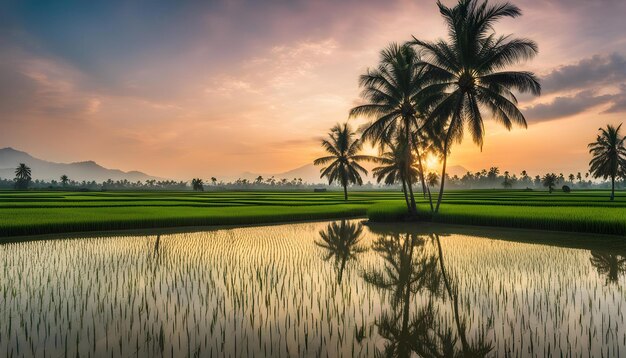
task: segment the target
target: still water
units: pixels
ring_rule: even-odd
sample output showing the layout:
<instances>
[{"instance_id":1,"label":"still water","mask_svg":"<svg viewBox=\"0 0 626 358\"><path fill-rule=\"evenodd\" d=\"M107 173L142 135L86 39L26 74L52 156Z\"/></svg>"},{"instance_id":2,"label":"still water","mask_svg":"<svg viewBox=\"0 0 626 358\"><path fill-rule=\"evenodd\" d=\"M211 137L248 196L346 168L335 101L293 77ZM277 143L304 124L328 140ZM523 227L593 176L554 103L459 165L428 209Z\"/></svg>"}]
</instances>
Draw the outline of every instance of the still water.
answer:
<instances>
[{"instance_id":1,"label":"still water","mask_svg":"<svg viewBox=\"0 0 626 358\"><path fill-rule=\"evenodd\" d=\"M626 247L621 239L539 232L438 226L369 226L358 220L220 229L188 233L159 233L55 239L0 244L0 356L200 356L204 357L293 356L462 356L626 356Z\"/></svg>"}]
</instances>

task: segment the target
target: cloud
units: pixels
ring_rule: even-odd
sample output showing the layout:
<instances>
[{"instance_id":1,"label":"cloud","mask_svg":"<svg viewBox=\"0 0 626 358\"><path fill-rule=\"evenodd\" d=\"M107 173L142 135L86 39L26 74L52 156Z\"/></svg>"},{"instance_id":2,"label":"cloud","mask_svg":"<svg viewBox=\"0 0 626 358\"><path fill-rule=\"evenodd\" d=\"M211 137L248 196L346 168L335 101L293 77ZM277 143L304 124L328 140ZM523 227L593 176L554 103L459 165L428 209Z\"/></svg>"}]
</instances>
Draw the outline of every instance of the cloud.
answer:
<instances>
[{"instance_id":1,"label":"cloud","mask_svg":"<svg viewBox=\"0 0 626 358\"><path fill-rule=\"evenodd\" d=\"M551 93L569 90L579 90L584 88L595 87L620 83L626 80L626 58L622 55L618 53L613 53L608 55L595 55L589 58L583 59L576 63L571 65L561 66L555 69L542 78L542 85L545 93Z\"/></svg>"},{"instance_id":2,"label":"cloud","mask_svg":"<svg viewBox=\"0 0 626 358\"><path fill-rule=\"evenodd\" d=\"M556 96L550 101L527 106L523 112L529 122L538 122L558 119L582 113L590 110L595 107L603 105L608 108L599 113L616 113L626 111L626 57L618 53L612 53L584 58L573 64L556 67L541 79L544 94Z\"/></svg>"},{"instance_id":3,"label":"cloud","mask_svg":"<svg viewBox=\"0 0 626 358\"><path fill-rule=\"evenodd\" d=\"M583 91L571 96L556 97L553 101L546 103L540 103L526 108L523 112L526 118L530 122L536 122L557 119L581 113L592 107L605 103L610 100L611 96L607 95L596 96L592 91Z\"/></svg>"}]
</instances>

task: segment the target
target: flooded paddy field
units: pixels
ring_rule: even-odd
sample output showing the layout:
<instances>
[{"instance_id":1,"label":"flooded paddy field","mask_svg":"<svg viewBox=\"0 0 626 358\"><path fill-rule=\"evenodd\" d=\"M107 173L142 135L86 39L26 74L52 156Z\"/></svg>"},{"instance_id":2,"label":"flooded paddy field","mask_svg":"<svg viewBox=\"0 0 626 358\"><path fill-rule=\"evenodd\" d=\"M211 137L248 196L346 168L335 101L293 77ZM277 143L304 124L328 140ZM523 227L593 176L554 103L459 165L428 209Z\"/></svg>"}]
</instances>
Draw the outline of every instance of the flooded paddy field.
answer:
<instances>
[{"instance_id":1,"label":"flooded paddy field","mask_svg":"<svg viewBox=\"0 0 626 358\"><path fill-rule=\"evenodd\" d=\"M9 357L28 356L233 356L372 356L378 353L391 356L626 356L626 247L621 239L560 233L433 225L363 225L362 219L252 227L212 229L200 232L171 232L60 238L0 243L0 355Z\"/></svg>"}]
</instances>

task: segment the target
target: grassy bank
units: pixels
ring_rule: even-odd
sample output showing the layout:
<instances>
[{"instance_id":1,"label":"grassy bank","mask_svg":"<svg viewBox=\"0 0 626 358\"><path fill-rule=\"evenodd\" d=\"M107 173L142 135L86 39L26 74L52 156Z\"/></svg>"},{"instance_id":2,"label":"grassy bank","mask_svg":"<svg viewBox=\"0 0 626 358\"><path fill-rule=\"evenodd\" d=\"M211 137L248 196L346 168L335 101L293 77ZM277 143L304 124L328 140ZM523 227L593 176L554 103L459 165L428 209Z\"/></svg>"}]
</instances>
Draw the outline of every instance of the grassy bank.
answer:
<instances>
[{"instance_id":1,"label":"grassy bank","mask_svg":"<svg viewBox=\"0 0 626 358\"><path fill-rule=\"evenodd\" d=\"M402 194L398 192L353 192L346 204L340 192L315 193L305 192L207 192L203 193L183 192L84 192L0 191L0 236L30 235L68 232L189 226L257 224L309 220L333 219L368 215L373 222L390 222L402 220L404 210ZM575 191L571 194L512 190L468 190L446 192L440 214L431 216L424 199L419 197L420 219L444 223L509 227L626 235L626 196L620 192L614 202L609 202L607 191Z\"/></svg>"},{"instance_id":2,"label":"grassy bank","mask_svg":"<svg viewBox=\"0 0 626 358\"><path fill-rule=\"evenodd\" d=\"M439 223L446 223L468 225L493 226L534 229L592 233L599 234L626 235L626 212L623 208L591 206L565 206L561 205L553 206L508 205L476 204L446 204L441 207L439 213L433 215L427 206L420 204L419 209L419 219ZM406 209L402 202L376 205L368 210L368 217L373 222L388 222L403 221L406 213Z\"/></svg>"}]
</instances>

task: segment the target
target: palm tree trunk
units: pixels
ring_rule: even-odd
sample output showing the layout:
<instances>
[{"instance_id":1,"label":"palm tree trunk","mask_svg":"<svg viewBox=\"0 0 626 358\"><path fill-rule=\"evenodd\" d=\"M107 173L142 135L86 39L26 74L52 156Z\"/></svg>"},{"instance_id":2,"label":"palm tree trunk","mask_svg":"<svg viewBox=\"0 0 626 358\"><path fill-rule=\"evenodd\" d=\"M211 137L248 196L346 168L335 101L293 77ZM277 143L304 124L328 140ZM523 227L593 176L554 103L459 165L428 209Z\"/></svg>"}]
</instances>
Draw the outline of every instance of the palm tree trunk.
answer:
<instances>
[{"instance_id":1,"label":"palm tree trunk","mask_svg":"<svg viewBox=\"0 0 626 358\"><path fill-rule=\"evenodd\" d=\"M453 123L451 122L447 132L444 144L443 158L443 162L441 180L440 190L438 194L438 198L436 207L434 211L437 213L439 209L441 202L444 189L446 170L448 150L449 141L452 127Z\"/></svg>"},{"instance_id":2,"label":"palm tree trunk","mask_svg":"<svg viewBox=\"0 0 626 358\"><path fill-rule=\"evenodd\" d=\"M430 191L427 187L424 180L424 173L421 159L417 143L414 143L414 149L415 149L418 160L419 171L420 175L420 179L424 195L425 197L428 190L428 196L431 212L433 211L433 206L432 197Z\"/></svg>"},{"instance_id":3,"label":"palm tree trunk","mask_svg":"<svg viewBox=\"0 0 626 358\"><path fill-rule=\"evenodd\" d=\"M454 315L458 333L462 344L462 348L465 356L467 355L469 345L467 341L464 328L461 324L458 305L458 295L453 294L449 279L446 273L444 264L443 259L442 248L440 242L439 235L435 234L435 236L438 248L440 268L442 275L443 281L449 296L453 304Z\"/></svg>"},{"instance_id":4,"label":"palm tree trunk","mask_svg":"<svg viewBox=\"0 0 626 358\"><path fill-rule=\"evenodd\" d=\"M347 184L344 183L343 185L344 193L344 200L347 201L348 199Z\"/></svg>"},{"instance_id":5,"label":"palm tree trunk","mask_svg":"<svg viewBox=\"0 0 626 358\"><path fill-rule=\"evenodd\" d=\"M412 188L412 183L411 176L407 174L407 184L409 189L410 197L411 210L411 214L415 215L417 214L417 210L414 195ZM405 119L405 132L407 143L406 149L407 159L411 158L411 140L409 127L409 123ZM411 163L410 160L407 160L407 164L406 173L410 173L410 167Z\"/></svg>"},{"instance_id":6,"label":"palm tree trunk","mask_svg":"<svg viewBox=\"0 0 626 358\"><path fill-rule=\"evenodd\" d=\"M406 185L406 181L404 177L401 178L402 184L402 189L407 207L409 214L411 213L411 207L408 196L407 191Z\"/></svg>"},{"instance_id":7,"label":"palm tree trunk","mask_svg":"<svg viewBox=\"0 0 626 358\"><path fill-rule=\"evenodd\" d=\"M414 193L413 193L411 180L409 177L407 180L407 185L409 190L410 204L411 211L410 211L412 215L416 215L417 213L416 203L414 197Z\"/></svg>"},{"instance_id":8,"label":"palm tree trunk","mask_svg":"<svg viewBox=\"0 0 626 358\"><path fill-rule=\"evenodd\" d=\"M614 200L615 184L615 176L612 176L611 179L612 184L611 185L611 195L610 200L612 201Z\"/></svg>"}]
</instances>

